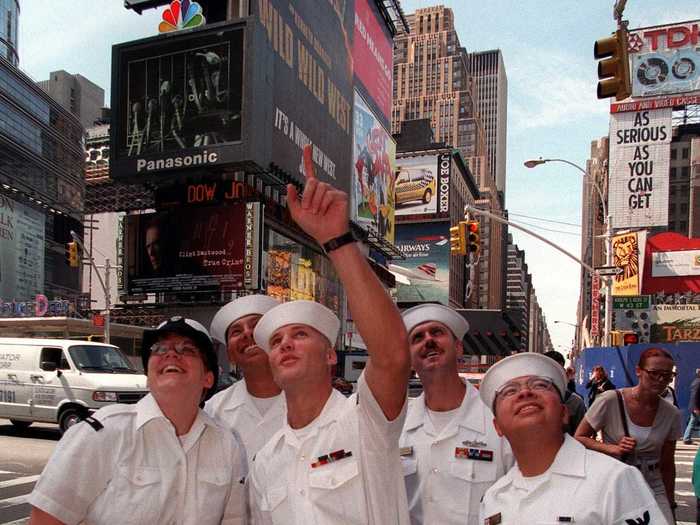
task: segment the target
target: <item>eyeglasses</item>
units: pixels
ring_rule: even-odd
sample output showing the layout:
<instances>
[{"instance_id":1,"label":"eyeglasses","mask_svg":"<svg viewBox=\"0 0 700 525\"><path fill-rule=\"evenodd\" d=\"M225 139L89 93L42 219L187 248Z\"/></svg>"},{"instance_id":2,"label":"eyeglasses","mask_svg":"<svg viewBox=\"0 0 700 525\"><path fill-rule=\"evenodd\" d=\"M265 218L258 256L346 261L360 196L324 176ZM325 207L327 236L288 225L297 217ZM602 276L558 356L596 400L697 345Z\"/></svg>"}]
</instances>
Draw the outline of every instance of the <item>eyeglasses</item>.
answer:
<instances>
[{"instance_id":1,"label":"eyeglasses","mask_svg":"<svg viewBox=\"0 0 700 525\"><path fill-rule=\"evenodd\" d=\"M553 388L553 381L548 378L536 376L532 376L523 382L509 382L496 391L496 397L503 399L511 398L519 393L523 388L527 387L528 390L535 392L551 391Z\"/></svg>"},{"instance_id":2,"label":"eyeglasses","mask_svg":"<svg viewBox=\"0 0 700 525\"><path fill-rule=\"evenodd\" d=\"M653 370L641 368L643 370L653 379L657 381L662 382L661 381L669 383L673 381L677 374L675 371L667 371Z\"/></svg>"},{"instance_id":3,"label":"eyeglasses","mask_svg":"<svg viewBox=\"0 0 700 525\"><path fill-rule=\"evenodd\" d=\"M152 355L164 356L169 350L173 350L178 356L197 357L200 353L196 347L186 343L179 343L172 345L168 345L160 343L155 343L150 349Z\"/></svg>"}]
</instances>

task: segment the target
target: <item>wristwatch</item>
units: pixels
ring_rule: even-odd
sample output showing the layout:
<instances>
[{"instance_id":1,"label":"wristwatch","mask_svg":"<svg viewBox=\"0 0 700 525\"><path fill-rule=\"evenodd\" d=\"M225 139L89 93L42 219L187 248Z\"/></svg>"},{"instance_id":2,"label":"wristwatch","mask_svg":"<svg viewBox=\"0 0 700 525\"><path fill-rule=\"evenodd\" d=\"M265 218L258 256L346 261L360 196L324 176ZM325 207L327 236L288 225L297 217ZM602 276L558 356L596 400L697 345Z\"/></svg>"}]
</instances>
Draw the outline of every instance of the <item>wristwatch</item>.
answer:
<instances>
[{"instance_id":1,"label":"wristwatch","mask_svg":"<svg viewBox=\"0 0 700 525\"><path fill-rule=\"evenodd\" d=\"M355 237L351 231L349 231L324 243L322 247L325 253L328 254L332 251L337 249L345 245L356 241Z\"/></svg>"}]
</instances>

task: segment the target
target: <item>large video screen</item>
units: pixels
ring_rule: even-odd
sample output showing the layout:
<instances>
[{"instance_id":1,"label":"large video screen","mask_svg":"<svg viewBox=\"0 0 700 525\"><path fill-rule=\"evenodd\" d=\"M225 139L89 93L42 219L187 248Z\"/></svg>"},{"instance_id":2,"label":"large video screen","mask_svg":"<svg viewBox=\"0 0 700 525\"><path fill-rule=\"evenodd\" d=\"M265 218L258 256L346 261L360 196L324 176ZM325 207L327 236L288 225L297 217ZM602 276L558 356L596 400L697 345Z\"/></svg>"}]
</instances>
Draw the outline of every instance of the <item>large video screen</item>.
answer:
<instances>
[{"instance_id":1,"label":"large video screen","mask_svg":"<svg viewBox=\"0 0 700 525\"><path fill-rule=\"evenodd\" d=\"M126 216L126 246L127 286L129 293L174 292L255 289L259 286L259 258L261 223L260 203L242 202L227 206L191 208L185 214L178 210Z\"/></svg>"},{"instance_id":2,"label":"large video screen","mask_svg":"<svg viewBox=\"0 0 700 525\"><path fill-rule=\"evenodd\" d=\"M114 46L113 111L115 115L111 163L114 176L146 175L163 171L221 164L233 161L225 146L241 140L242 83L244 31L240 26L212 31L204 31Z\"/></svg>"}]
</instances>

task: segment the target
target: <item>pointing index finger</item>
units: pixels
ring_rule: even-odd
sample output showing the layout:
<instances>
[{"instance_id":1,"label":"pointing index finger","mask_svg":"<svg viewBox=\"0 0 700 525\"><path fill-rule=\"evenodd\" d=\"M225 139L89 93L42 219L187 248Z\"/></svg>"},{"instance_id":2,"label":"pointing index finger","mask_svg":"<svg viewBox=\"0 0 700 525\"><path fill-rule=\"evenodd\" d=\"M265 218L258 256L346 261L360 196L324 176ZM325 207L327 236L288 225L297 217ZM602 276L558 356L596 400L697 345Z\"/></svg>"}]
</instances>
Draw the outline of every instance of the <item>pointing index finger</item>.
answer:
<instances>
[{"instance_id":1,"label":"pointing index finger","mask_svg":"<svg viewBox=\"0 0 700 525\"><path fill-rule=\"evenodd\" d=\"M304 148L303 152L304 168L305 175L307 179L316 178L314 166L313 161L313 148L312 144L307 144Z\"/></svg>"}]
</instances>

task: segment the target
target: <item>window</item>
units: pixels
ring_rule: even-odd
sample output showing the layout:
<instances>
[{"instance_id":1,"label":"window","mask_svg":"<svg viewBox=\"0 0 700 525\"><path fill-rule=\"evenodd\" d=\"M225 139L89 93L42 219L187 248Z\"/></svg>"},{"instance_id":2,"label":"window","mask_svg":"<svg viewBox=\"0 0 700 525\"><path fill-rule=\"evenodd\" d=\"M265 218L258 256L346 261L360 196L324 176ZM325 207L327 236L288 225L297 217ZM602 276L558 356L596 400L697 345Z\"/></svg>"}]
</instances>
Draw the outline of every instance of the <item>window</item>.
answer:
<instances>
[{"instance_id":1,"label":"window","mask_svg":"<svg viewBox=\"0 0 700 525\"><path fill-rule=\"evenodd\" d=\"M688 159L689 157L689 148L683 148L682 151L682 159Z\"/></svg>"},{"instance_id":2,"label":"window","mask_svg":"<svg viewBox=\"0 0 700 525\"><path fill-rule=\"evenodd\" d=\"M670 156L671 160L676 160L677 158L677 149L673 148L671 150Z\"/></svg>"},{"instance_id":3,"label":"window","mask_svg":"<svg viewBox=\"0 0 700 525\"><path fill-rule=\"evenodd\" d=\"M676 178L676 169L677 168L673 167L671 168L670 169L670 179L672 180Z\"/></svg>"}]
</instances>

